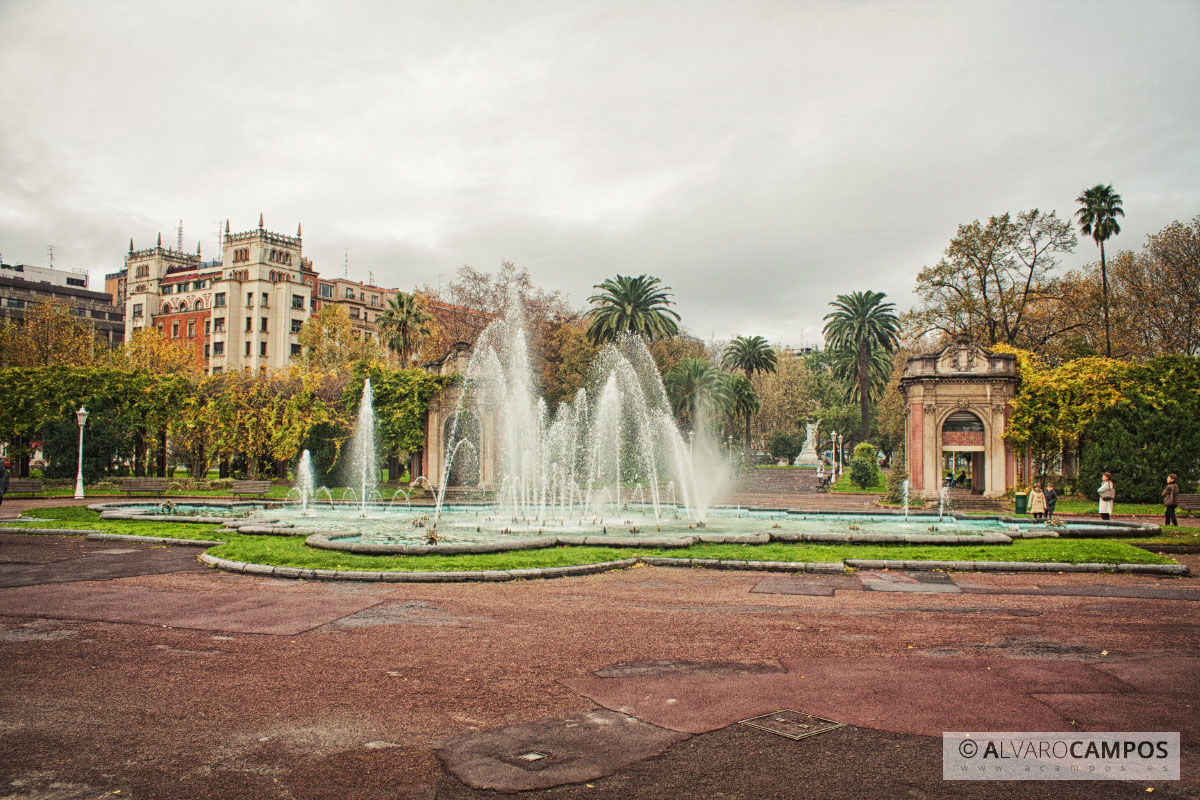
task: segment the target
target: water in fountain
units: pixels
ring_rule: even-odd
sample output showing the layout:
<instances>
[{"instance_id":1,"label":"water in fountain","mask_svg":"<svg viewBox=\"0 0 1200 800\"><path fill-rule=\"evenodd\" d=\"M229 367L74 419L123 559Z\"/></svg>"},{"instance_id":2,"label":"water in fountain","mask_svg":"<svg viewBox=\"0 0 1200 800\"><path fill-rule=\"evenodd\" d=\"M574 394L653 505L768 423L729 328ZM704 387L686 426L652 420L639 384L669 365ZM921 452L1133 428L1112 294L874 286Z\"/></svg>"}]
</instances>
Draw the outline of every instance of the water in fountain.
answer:
<instances>
[{"instance_id":1,"label":"water in fountain","mask_svg":"<svg viewBox=\"0 0 1200 800\"><path fill-rule=\"evenodd\" d=\"M949 507L948 492L948 486L943 485L940 490L939 495L939 521L941 521L945 511Z\"/></svg>"},{"instance_id":2,"label":"water in fountain","mask_svg":"<svg viewBox=\"0 0 1200 800\"><path fill-rule=\"evenodd\" d=\"M908 519L909 509L909 490L910 484L908 479L905 479L902 483L903 509L905 521Z\"/></svg>"},{"instance_id":3,"label":"water in fountain","mask_svg":"<svg viewBox=\"0 0 1200 800\"><path fill-rule=\"evenodd\" d=\"M348 486L360 486L356 496L360 501L360 514L365 517L368 499L376 488L376 472L377 464L375 434L375 417L373 409L373 395L369 378L365 380L353 435L349 445L348 474L344 476Z\"/></svg>"},{"instance_id":4,"label":"water in fountain","mask_svg":"<svg viewBox=\"0 0 1200 800\"><path fill-rule=\"evenodd\" d=\"M641 339L631 335L603 348L592 365L589 389L581 389L572 400L551 411L535 390L535 381L520 304L512 297L505 317L491 323L479 338L467 368L460 401L447 440L439 494L443 494L461 444L474 438L470 450L483 460L491 458L497 470L497 500L511 517L538 521L601 515L606 504L617 510L639 482L646 511L658 519L666 502L677 492L690 520L704 521L710 497L723 481L724 467L716 442L703 433L687 443L677 429L657 367Z\"/></svg>"},{"instance_id":5,"label":"water in fountain","mask_svg":"<svg viewBox=\"0 0 1200 800\"><path fill-rule=\"evenodd\" d=\"M302 514L307 514L309 503L313 496L314 492L315 478L313 470L311 456L309 450L305 449L302 454L295 473L296 479L295 488L300 494Z\"/></svg>"}]
</instances>

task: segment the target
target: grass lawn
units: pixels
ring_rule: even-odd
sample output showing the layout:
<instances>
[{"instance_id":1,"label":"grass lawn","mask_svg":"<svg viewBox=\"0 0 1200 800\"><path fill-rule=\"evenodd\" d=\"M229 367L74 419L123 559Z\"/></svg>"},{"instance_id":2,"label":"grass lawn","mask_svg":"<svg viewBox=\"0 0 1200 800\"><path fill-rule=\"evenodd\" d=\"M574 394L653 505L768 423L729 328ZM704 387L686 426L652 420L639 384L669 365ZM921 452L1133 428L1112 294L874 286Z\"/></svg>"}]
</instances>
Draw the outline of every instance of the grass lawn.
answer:
<instances>
[{"instance_id":1,"label":"grass lawn","mask_svg":"<svg viewBox=\"0 0 1200 800\"><path fill-rule=\"evenodd\" d=\"M124 499L138 500L143 499L153 501L159 499L155 493L137 493L126 496L116 486L104 487L85 486L85 494L89 499L93 496L104 497L119 495ZM174 497L217 497L228 498L232 497L230 490L168 490L164 495ZM43 488L42 496L61 497L74 495L74 485L70 486L47 486ZM266 499L286 499L291 486L275 485L265 495ZM354 489L345 487L335 487L330 490L334 499L344 499ZM381 486L377 487L385 500L390 500L399 487ZM23 493L12 495L13 499L37 496ZM239 499L257 499L257 495L243 497L239 495ZM418 495L424 494L419 491Z\"/></svg>"},{"instance_id":2,"label":"grass lawn","mask_svg":"<svg viewBox=\"0 0 1200 800\"><path fill-rule=\"evenodd\" d=\"M1174 563L1171 559L1148 552L1125 542L1110 540L1018 540L1008 546L948 546L837 545L774 543L764 545L700 544L681 549L578 547L561 547L493 554L443 556L370 556L309 548L302 537L255 536L218 532L221 526L99 520L99 515L81 506L36 509L38 517L49 522L29 522L30 526L92 529L121 534L219 540L226 543L210 550L213 555L237 561L320 569L429 571L500 570L586 564L639 556L771 561L837 562L849 558L919 560L1004 561L1078 563ZM1189 538L1200 533L1200 529L1169 529Z\"/></svg>"}]
</instances>

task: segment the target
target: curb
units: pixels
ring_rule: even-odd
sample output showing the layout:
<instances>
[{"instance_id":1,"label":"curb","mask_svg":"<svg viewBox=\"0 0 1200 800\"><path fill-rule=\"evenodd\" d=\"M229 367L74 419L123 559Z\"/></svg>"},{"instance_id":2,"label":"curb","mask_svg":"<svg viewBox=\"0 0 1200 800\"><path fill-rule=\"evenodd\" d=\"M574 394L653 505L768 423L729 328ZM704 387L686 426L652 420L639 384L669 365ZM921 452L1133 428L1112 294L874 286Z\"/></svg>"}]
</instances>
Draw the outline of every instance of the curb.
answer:
<instances>
[{"instance_id":1,"label":"curb","mask_svg":"<svg viewBox=\"0 0 1200 800\"><path fill-rule=\"evenodd\" d=\"M594 574L645 564L649 566L827 574L843 574L849 569L938 570L972 572L1051 573L1063 572L1145 574L1165 576L1186 576L1191 574L1188 566L1176 564L1124 564L1029 562L918 561L849 559L844 562L784 562L652 557L636 557L614 561L559 567L500 570L437 572L372 571L314 569L254 564L215 557L206 553L199 556L199 561L214 568L247 574L287 578L379 582L421 582L426 583L483 581L490 582L540 578L544 579Z\"/></svg>"},{"instance_id":2,"label":"curb","mask_svg":"<svg viewBox=\"0 0 1200 800\"><path fill-rule=\"evenodd\" d=\"M146 542L187 546L215 547L226 543L222 541L191 539L184 539L168 537L154 537L106 533L98 533L93 531L86 536L87 540L100 541Z\"/></svg>"},{"instance_id":3,"label":"curb","mask_svg":"<svg viewBox=\"0 0 1200 800\"><path fill-rule=\"evenodd\" d=\"M25 527L0 527L0 534L26 534L49 535L80 536L85 536L92 533L96 533L94 529L45 528Z\"/></svg>"}]
</instances>

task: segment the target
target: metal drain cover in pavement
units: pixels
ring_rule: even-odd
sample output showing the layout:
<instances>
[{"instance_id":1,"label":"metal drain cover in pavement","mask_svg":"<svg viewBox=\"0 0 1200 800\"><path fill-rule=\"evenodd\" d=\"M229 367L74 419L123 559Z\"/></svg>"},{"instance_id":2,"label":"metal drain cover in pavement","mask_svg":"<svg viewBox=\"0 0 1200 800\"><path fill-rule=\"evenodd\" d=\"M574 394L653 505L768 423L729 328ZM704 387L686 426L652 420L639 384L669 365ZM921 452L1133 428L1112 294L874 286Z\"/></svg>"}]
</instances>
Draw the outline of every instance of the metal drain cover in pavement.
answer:
<instances>
[{"instance_id":1,"label":"metal drain cover in pavement","mask_svg":"<svg viewBox=\"0 0 1200 800\"><path fill-rule=\"evenodd\" d=\"M845 726L845 724L791 710L783 710L739 721L739 724L761 729L790 739L797 740L820 734Z\"/></svg>"}]
</instances>

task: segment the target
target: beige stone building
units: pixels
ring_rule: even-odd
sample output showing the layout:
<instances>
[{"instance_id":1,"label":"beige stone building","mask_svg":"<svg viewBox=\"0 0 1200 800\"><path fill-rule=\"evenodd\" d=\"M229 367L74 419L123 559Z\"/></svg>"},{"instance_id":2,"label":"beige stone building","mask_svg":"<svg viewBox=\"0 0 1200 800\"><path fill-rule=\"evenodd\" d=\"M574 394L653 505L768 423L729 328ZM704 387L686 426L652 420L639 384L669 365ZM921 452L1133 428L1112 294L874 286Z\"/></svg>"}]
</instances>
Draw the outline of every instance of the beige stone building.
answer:
<instances>
[{"instance_id":1,"label":"beige stone building","mask_svg":"<svg viewBox=\"0 0 1200 800\"><path fill-rule=\"evenodd\" d=\"M352 325L362 336L369 336L379 341L377 326L378 319L385 311L390 300L399 294L400 290L394 288L389 289L345 278L332 278L320 277L318 281L317 294L317 311L326 304L332 303L345 306Z\"/></svg>"},{"instance_id":2,"label":"beige stone building","mask_svg":"<svg viewBox=\"0 0 1200 800\"><path fill-rule=\"evenodd\" d=\"M135 251L132 240L126 259L126 335L149 326L157 327L166 337L193 342L209 374L232 371L263 371L287 366L300 352L298 332L316 307L317 276L310 262L303 257L300 227L294 237L265 230L261 215L257 229L231 234L227 221L220 260L203 261L198 248L195 254L162 247L161 234L155 247Z\"/></svg>"},{"instance_id":3,"label":"beige stone building","mask_svg":"<svg viewBox=\"0 0 1200 800\"><path fill-rule=\"evenodd\" d=\"M1018 381L1015 355L989 352L976 344L957 342L935 353L909 358L900 385L906 403L905 446L906 463L912 496L930 499L938 497L947 469L957 475L966 472L973 492L988 497L998 497L1014 486L1017 479L1017 460L1013 450L1003 439Z\"/></svg>"}]
</instances>

